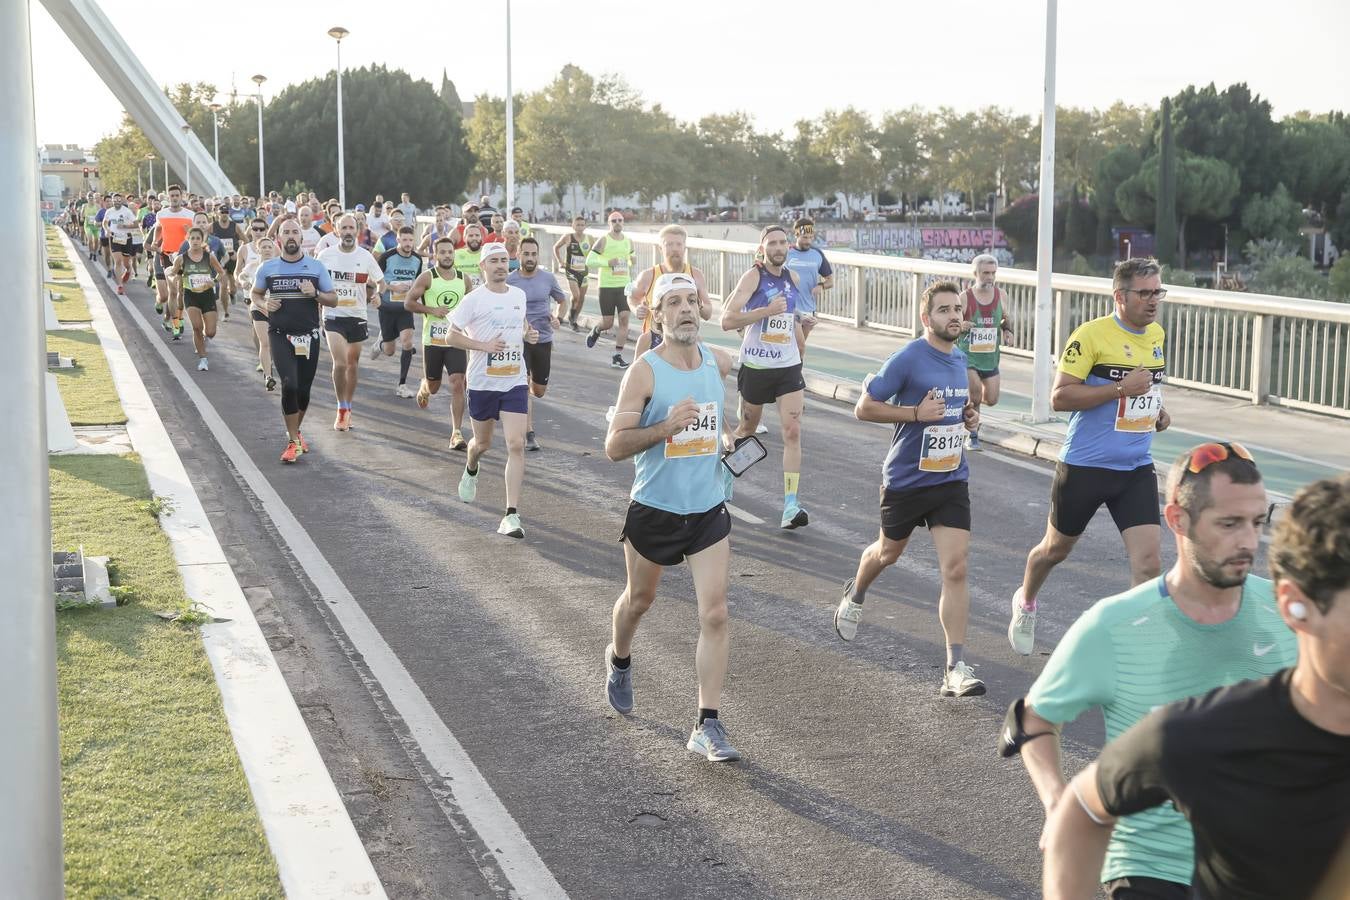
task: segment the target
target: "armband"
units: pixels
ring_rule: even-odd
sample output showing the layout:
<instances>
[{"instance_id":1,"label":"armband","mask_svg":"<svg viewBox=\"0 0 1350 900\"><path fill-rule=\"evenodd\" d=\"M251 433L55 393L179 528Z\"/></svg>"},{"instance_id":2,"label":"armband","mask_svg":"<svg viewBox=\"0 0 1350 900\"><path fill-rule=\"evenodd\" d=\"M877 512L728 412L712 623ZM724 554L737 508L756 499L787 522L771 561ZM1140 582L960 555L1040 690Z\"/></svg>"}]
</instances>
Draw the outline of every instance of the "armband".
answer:
<instances>
[{"instance_id":1,"label":"armband","mask_svg":"<svg viewBox=\"0 0 1350 900\"><path fill-rule=\"evenodd\" d=\"M998 747L1000 756L1007 759L1020 754L1023 746L1030 741L1040 737L1054 735L1054 730L1028 734L1022 725L1022 718L1025 707L1025 698L1018 698L1009 708L999 736Z\"/></svg>"}]
</instances>

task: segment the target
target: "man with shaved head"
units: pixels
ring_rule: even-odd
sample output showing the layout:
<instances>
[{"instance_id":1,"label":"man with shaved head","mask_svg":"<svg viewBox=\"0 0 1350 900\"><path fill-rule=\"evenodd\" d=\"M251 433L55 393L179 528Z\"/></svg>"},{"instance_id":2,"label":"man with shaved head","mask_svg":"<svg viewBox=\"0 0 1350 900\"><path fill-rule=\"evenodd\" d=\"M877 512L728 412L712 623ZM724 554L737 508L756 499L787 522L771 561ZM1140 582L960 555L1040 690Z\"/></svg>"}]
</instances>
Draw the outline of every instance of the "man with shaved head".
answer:
<instances>
[{"instance_id":1,"label":"man with shaved head","mask_svg":"<svg viewBox=\"0 0 1350 900\"><path fill-rule=\"evenodd\" d=\"M317 258L329 272L337 297L337 305L325 312L325 328L333 363L333 379L338 408L333 428L337 431L348 431L352 425L351 412L362 345L368 336L367 309L370 304L379 305L377 286L383 279L382 270L370 252L357 244L358 227L354 215L341 215L337 223L338 245L324 250Z\"/></svg>"}]
</instances>

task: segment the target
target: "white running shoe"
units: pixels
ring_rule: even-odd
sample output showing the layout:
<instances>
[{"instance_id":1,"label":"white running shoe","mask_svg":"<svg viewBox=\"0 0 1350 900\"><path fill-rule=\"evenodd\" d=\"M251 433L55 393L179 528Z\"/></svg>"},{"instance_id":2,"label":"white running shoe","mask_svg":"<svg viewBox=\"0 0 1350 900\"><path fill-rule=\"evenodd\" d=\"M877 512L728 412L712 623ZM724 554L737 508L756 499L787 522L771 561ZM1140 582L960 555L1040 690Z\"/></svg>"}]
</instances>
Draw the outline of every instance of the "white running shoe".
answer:
<instances>
[{"instance_id":1,"label":"white running shoe","mask_svg":"<svg viewBox=\"0 0 1350 900\"><path fill-rule=\"evenodd\" d=\"M473 502L476 496L476 492L477 474L471 475L466 467L462 475L458 488L458 495L463 502Z\"/></svg>"},{"instance_id":2,"label":"white running shoe","mask_svg":"<svg viewBox=\"0 0 1350 900\"><path fill-rule=\"evenodd\" d=\"M1011 620L1008 630L1008 637L1013 650L1020 655L1029 656L1033 652L1034 646L1036 611L1023 609L1023 591L1020 587L1013 596Z\"/></svg>"},{"instance_id":3,"label":"white running shoe","mask_svg":"<svg viewBox=\"0 0 1350 900\"><path fill-rule=\"evenodd\" d=\"M415 398L416 393L409 388L406 384L399 384L395 390L395 394L398 398L405 399Z\"/></svg>"},{"instance_id":4,"label":"white running shoe","mask_svg":"<svg viewBox=\"0 0 1350 900\"><path fill-rule=\"evenodd\" d=\"M519 515L515 513L511 513L505 515L501 521L497 530L498 534L516 538L523 538L524 534Z\"/></svg>"},{"instance_id":5,"label":"white running shoe","mask_svg":"<svg viewBox=\"0 0 1350 900\"><path fill-rule=\"evenodd\" d=\"M863 605L855 602L851 598L854 579L850 578L844 588L844 594L836 610L834 618L834 627L837 634L843 641L850 642L854 640L863 612Z\"/></svg>"},{"instance_id":6,"label":"white running shoe","mask_svg":"<svg viewBox=\"0 0 1350 900\"><path fill-rule=\"evenodd\" d=\"M755 434L759 435L768 433L768 428L762 421L756 428Z\"/></svg>"},{"instance_id":7,"label":"white running shoe","mask_svg":"<svg viewBox=\"0 0 1350 900\"><path fill-rule=\"evenodd\" d=\"M369 359L373 361L379 358L383 351L381 342L375 341L372 346L369 355Z\"/></svg>"},{"instance_id":8,"label":"white running shoe","mask_svg":"<svg viewBox=\"0 0 1350 900\"><path fill-rule=\"evenodd\" d=\"M972 667L964 661L958 661L950 670L945 673L940 693L943 697L955 697L980 696L986 693L986 686L980 679L976 678Z\"/></svg>"},{"instance_id":9,"label":"white running shoe","mask_svg":"<svg viewBox=\"0 0 1350 900\"><path fill-rule=\"evenodd\" d=\"M197 371L208 371L209 367L208 361L206 357L201 357L198 362L197 367Z\"/></svg>"}]
</instances>

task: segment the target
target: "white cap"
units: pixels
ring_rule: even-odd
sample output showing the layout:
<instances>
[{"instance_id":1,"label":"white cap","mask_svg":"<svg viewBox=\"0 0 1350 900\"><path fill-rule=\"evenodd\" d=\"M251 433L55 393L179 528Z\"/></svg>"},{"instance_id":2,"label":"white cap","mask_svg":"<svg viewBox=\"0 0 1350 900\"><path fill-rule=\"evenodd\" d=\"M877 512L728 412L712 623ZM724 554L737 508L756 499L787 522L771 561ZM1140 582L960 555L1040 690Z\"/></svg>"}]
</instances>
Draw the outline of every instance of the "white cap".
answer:
<instances>
[{"instance_id":1,"label":"white cap","mask_svg":"<svg viewBox=\"0 0 1350 900\"><path fill-rule=\"evenodd\" d=\"M681 273L662 274L657 280L652 291L653 298L659 302L670 292L678 290L697 290L697 285L689 274Z\"/></svg>"},{"instance_id":2,"label":"white cap","mask_svg":"<svg viewBox=\"0 0 1350 900\"><path fill-rule=\"evenodd\" d=\"M480 261L484 261L491 256L499 254L503 256L509 257L509 252L503 243L497 242L493 242L482 245L480 249Z\"/></svg>"}]
</instances>

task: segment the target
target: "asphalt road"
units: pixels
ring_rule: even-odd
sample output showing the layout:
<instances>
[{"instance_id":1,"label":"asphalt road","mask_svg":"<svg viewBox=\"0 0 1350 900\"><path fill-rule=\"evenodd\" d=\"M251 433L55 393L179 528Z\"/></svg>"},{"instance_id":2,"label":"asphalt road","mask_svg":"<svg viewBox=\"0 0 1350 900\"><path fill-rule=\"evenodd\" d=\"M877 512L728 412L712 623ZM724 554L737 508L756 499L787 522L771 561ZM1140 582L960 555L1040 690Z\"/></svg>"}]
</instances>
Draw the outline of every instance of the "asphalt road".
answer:
<instances>
[{"instance_id":1,"label":"asphalt road","mask_svg":"<svg viewBox=\"0 0 1350 900\"><path fill-rule=\"evenodd\" d=\"M558 334L549 394L535 409L541 452L527 454L521 542L494 533L504 505L501 445L484 459L476 504L462 504L455 493L464 456L447 451L448 395L443 391L426 411L393 396L398 357L362 362L351 433L331 431L334 403L325 350L306 432L314 452L292 467L277 462L285 441L278 394L263 391L249 346L246 313L236 311L211 346L211 371L190 374L343 580L571 897L1038 897L1040 809L1019 763L998 759L994 739L1007 704L1026 690L1059 635L1090 602L1128 586L1127 559L1107 515L1101 514L1042 594L1037 655L1018 658L1006 644L1009 599L1046 516L1051 467L993 450L972 456L972 615L967 654L990 689L985 698L939 698L943 643L936 612L940 581L930 540L918 532L906 557L872 587L857 642L844 645L830 627L840 587L877 531L877 490L889 430L855 421L846 406L808 398L801 497L813 524L792 533L776 528L782 505L778 428L770 415L769 458L735 486L730 598L732 654L722 716L745 761L713 766L683 749L696 712L693 653L697 627L692 585L684 568L669 570L634 647L636 713L627 721L608 709L602 691L610 609L624 582L620 530L633 468L603 457L604 415L622 374L608 368L609 341L589 351L570 330ZM446 785L426 785L417 752L267 520L124 308L108 303L178 445L392 897L503 895L488 848L444 811ZM1067 765L1077 769L1101 742L1099 715L1066 730ZM128 291L138 315L155 320L143 281ZM172 352L192 369L190 334Z\"/></svg>"}]
</instances>

